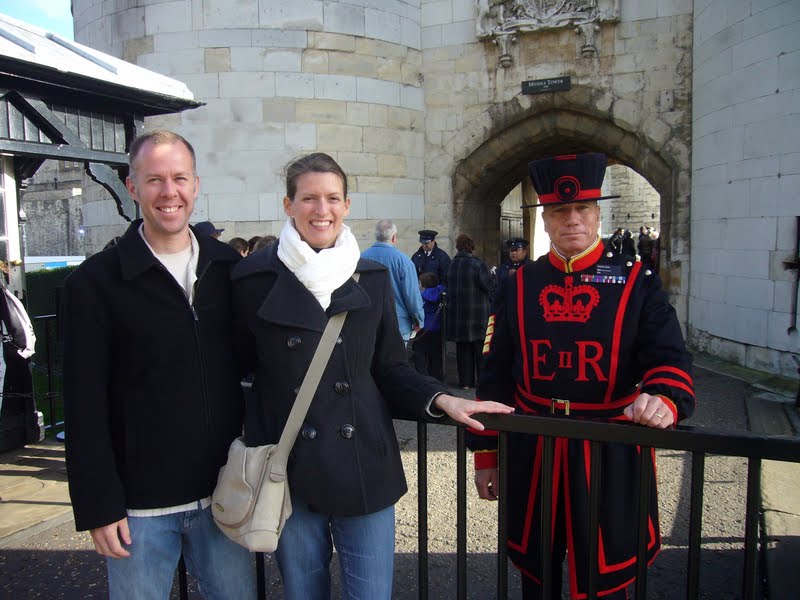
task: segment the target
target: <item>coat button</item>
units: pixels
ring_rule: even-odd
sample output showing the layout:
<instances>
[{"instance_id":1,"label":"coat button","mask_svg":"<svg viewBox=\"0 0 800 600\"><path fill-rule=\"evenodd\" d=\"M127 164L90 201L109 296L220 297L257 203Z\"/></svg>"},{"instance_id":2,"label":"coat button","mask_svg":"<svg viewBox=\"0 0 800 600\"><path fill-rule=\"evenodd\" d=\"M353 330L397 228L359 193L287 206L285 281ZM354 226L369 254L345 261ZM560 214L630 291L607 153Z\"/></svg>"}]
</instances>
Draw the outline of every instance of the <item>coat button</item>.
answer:
<instances>
[{"instance_id":1,"label":"coat button","mask_svg":"<svg viewBox=\"0 0 800 600\"><path fill-rule=\"evenodd\" d=\"M293 349L301 344L301 338L296 336L294 336L287 339L287 346L291 349Z\"/></svg>"},{"instance_id":2,"label":"coat button","mask_svg":"<svg viewBox=\"0 0 800 600\"><path fill-rule=\"evenodd\" d=\"M300 388L300 386L297 386L299 387L295 387L292 391L294 397L295 395L295 397L299 394Z\"/></svg>"},{"instance_id":3,"label":"coat button","mask_svg":"<svg viewBox=\"0 0 800 600\"><path fill-rule=\"evenodd\" d=\"M343 438L347 439L351 439L353 437L355 430L354 426L350 424L346 424L341 427L340 432Z\"/></svg>"},{"instance_id":4,"label":"coat button","mask_svg":"<svg viewBox=\"0 0 800 600\"><path fill-rule=\"evenodd\" d=\"M336 392L340 394L344 394L348 392L350 388L349 382L344 381L340 381L335 383L334 388Z\"/></svg>"},{"instance_id":5,"label":"coat button","mask_svg":"<svg viewBox=\"0 0 800 600\"><path fill-rule=\"evenodd\" d=\"M339 335L336 341L337 346L338 345L340 345L343 343L343 339L341 335Z\"/></svg>"},{"instance_id":6,"label":"coat button","mask_svg":"<svg viewBox=\"0 0 800 600\"><path fill-rule=\"evenodd\" d=\"M317 431L313 426L309 425L304 425L301 432L302 437L307 440L314 440L317 435Z\"/></svg>"}]
</instances>

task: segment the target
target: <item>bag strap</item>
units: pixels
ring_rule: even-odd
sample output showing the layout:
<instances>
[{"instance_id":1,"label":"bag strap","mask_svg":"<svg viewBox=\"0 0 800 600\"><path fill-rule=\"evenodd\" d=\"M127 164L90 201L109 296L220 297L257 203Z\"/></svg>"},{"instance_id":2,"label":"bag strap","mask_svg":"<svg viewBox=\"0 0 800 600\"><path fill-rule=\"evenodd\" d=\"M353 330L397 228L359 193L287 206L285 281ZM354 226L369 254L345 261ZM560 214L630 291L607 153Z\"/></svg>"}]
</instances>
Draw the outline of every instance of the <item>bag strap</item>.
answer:
<instances>
[{"instance_id":1,"label":"bag strap","mask_svg":"<svg viewBox=\"0 0 800 600\"><path fill-rule=\"evenodd\" d=\"M289 454L293 446L327 365L347 315L347 311L335 314L329 319L317 348L301 385L270 464L270 479L274 481L283 481L286 477L286 468ZM360 273L355 273L352 277L354 281L358 282Z\"/></svg>"}]
</instances>

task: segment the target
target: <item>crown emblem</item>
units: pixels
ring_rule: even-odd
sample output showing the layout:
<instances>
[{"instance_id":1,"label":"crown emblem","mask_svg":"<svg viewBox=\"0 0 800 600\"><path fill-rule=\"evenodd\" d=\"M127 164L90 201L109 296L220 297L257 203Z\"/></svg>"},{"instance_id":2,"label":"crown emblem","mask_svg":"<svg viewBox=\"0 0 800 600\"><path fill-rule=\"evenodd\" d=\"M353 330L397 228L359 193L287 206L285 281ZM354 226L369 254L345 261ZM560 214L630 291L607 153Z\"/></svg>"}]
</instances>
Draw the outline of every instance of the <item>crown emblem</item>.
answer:
<instances>
[{"instance_id":1,"label":"crown emblem","mask_svg":"<svg viewBox=\"0 0 800 600\"><path fill-rule=\"evenodd\" d=\"M552 284L542 289L539 297L539 301L544 311L544 319L548 322L560 321L586 323L589 319L592 311L600 302L600 293L593 287L586 285L573 286L573 281L571 277L564 277L564 287Z\"/></svg>"}]
</instances>

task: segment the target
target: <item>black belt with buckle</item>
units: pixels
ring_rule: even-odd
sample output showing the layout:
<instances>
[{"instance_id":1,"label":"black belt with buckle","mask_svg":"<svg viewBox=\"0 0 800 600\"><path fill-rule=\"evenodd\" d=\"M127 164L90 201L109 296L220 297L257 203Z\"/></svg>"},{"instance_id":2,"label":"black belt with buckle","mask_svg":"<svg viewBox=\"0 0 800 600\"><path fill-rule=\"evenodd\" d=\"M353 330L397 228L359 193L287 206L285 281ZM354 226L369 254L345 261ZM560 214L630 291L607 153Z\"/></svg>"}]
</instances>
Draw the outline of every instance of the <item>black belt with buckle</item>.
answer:
<instances>
[{"instance_id":1,"label":"black belt with buckle","mask_svg":"<svg viewBox=\"0 0 800 600\"><path fill-rule=\"evenodd\" d=\"M570 415L570 401L565 399L551 398L550 409L551 414L556 414L557 409L563 409L565 417Z\"/></svg>"}]
</instances>

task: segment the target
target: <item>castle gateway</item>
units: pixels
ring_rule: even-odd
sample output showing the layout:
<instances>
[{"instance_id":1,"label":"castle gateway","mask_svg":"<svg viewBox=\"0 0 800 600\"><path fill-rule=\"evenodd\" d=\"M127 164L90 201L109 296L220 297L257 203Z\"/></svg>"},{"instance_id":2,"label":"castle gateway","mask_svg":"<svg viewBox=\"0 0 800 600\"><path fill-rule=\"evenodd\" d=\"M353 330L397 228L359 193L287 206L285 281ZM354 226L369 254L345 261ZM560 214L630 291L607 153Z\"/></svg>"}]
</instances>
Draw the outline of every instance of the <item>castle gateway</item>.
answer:
<instances>
[{"instance_id":1,"label":"castle gateway","mask_svg":"<svg viewBox=\"0 0 800 600\"><path fill-rule=\"evenodd\" d=\"M72 0L77 41L185 82L205 106L183 114L149 119L147 125L175 128L196 144L202 185L195 218L212 220L233 237L278 233L283 221L281 168L293 156L315 150L330 152L350 174L353 204L349 221L364 248L370 243L374 220L389 217L398 223L402 249L409 253L416 248L416 229L436 229L446 250L460 231L471 234L487 263L497 263L501 242L513 228L539 241L536 213L520 212L518 206L533 198L525 173L526 162L546 155L591 151L606 152L611 166L607 186L623 186L621 202L603 209L603 236L620 227L654 226L660 233L660 272L692 345L742 364L792 376L797 371L790 355L800 349L797 332L790 332L797 269L791 269L795 251L800 165L797 100L800 77L800 4L791 0L325 0L138 0L137 6L114 0ZM110 212L90 209L84 216L89 246L101 247L121 225L101 219ZM101 203L101 195L84 197Z\"/></svg>"}]
</instances>

